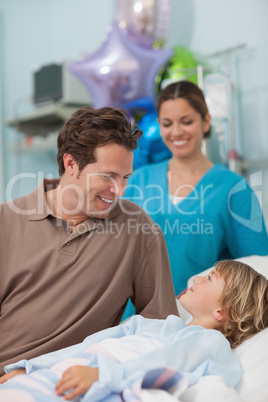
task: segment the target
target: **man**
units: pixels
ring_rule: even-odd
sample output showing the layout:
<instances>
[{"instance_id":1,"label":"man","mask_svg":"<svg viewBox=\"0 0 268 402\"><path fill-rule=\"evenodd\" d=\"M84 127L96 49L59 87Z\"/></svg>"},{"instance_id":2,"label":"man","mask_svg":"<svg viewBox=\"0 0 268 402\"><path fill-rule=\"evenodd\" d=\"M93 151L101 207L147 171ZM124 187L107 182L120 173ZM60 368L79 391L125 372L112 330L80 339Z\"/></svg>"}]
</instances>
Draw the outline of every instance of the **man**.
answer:
<instances>
[{"instance_id":1,"label":"man","mask_svg":"<svg viewBox=\"0 0 268 402\"><path fill-rule=\"evenodd\" d=\"M7 364L25 358L29 359L42 354L80 342L88 335L119 323L130 297L137 313L149 318L164 318L177 311L166 246L161 232L148 215L134 203L119 198L123 193L132 170L133 152L142 133L137 129L133 131L127 114L123 111L110 108L95 109L84 107L76 112L64 125L58 136L58 160L60 179L44 180L33 193L0 206L2 229L0 236L1 275L0 288L1 307L0 324L0 374L4 374L3 367Z\"/></svg>"}]
</instances>

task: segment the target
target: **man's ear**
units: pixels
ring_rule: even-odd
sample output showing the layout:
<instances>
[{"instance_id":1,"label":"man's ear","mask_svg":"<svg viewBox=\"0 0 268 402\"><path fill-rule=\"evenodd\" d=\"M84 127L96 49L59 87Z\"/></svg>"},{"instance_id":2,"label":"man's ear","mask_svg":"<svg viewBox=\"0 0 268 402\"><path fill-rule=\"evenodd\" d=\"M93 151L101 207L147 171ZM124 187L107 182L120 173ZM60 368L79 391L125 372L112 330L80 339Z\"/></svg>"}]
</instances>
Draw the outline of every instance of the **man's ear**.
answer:
<instances>
[{"instance_id":1,"label":"man's ear","mask_svg":"<svg viewBox=\"0 0 268 402\"><path fill-rule=\"evenodd\" d=\"M218 322L222 322L226 321L226 311L220 308L213 311L213 316Z\"/></svg>"},{"instance_id":2,"label":"man's ear","mask_svg":"<svg viewBox=\"0 0 268 402\"><path fill-rule=\"evenodd\" d=\"M65 169L66 172L71 176L73 176L76 172L76 168L77 166L75 161L72 156L72 155L66 153L66 154L63 155L63 161Z\"/></svg>"}]
</instances>

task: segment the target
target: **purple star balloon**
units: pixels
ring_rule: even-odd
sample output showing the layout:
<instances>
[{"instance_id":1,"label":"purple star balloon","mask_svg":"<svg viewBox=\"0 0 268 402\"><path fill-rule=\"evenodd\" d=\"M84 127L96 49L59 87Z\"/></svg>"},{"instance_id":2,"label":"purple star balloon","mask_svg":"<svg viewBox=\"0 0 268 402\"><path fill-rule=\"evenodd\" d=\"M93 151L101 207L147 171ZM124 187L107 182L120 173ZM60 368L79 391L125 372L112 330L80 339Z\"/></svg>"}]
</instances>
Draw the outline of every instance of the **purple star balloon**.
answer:
<instances>
[{"instance_id":1,"label":"purple star balloon","mask_svg":"<svg viewBox=\"0 0 268 402\"><path fill-rule=\"evenodd\" d=\"M98 50L81 61L69 64L70 71L80 79L85 84L91 95L93 102L93 106L96 108L107 106L118 108L123 108L128 103L143 98L150 99L153 105L155 101L155 84L154 79L159 70L170 58L173 54L173 51L169 49L150 49L139 46L132 42L120 29L117 22L114 22L105 41Z\"/></svg>"},{"instance_id":2,"label":"purple star balloon","mask_svg":"<svg viewBox=\"0 0 268 402\"><path fill-rule=\"evenodd\" d=\"M143 47L152 47L154 43L158 47L162 47L167 37L170 25L171 0L117 0L115 18L123 32L128 36L131 41Z\"/></svg>"}]
</instances>

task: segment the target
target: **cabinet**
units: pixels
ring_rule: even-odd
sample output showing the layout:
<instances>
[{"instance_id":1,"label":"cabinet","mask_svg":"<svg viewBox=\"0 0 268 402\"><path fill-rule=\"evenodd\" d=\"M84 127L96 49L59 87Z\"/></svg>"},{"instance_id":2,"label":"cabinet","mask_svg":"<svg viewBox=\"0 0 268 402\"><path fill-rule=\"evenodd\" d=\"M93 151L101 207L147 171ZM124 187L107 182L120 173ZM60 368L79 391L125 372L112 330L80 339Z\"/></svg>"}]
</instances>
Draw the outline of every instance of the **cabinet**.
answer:
<instances>
[{"instance_id":1,"label":"cabinet","mask_svg":"<svg viewBox=\"0 0 268 402\"><path fill-rule=\"evenodd\" d=\"M18 131L30 136L46 136L51 133L57 132L62 126L65 121L79 108L78 106L66 105L59 103L54 103L36 107L34 111L27 115L23 115L16 119L10 119L6 121L6 125L16 128Z\"/></svg>"}]
</instances>

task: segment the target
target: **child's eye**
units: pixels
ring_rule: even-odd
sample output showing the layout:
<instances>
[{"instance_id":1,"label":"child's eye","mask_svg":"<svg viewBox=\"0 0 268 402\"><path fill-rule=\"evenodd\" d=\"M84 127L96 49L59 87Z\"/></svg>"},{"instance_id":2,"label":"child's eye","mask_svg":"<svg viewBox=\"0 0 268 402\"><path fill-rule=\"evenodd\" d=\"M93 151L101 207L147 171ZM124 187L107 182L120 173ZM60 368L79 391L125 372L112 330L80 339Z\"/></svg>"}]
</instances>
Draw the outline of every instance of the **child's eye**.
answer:
<instances>
[{"instance_id":1,"label":"child's eye","mask_svg":"<svg viewBox=\"0 0 268 402\"><path fill-rule=\"evenodd\" d=\"M212 276L208 275L208 281L211 281L211 277Z\"/></svg>"}]
</instances>

